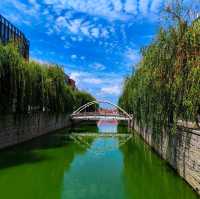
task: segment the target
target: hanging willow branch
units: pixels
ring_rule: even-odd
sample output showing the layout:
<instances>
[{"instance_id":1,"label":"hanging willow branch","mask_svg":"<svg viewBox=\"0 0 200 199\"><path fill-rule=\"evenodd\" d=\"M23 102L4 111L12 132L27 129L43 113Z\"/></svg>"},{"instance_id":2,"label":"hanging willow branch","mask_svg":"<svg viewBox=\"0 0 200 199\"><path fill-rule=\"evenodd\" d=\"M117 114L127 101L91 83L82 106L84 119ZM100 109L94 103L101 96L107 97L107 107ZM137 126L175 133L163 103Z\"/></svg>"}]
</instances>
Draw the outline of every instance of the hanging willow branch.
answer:
<instances>
[{"instance_id":1,"label":"hanging willow branch","mask_svg":"<svg viewBox=\"0 0 200 199\"><path fill-rule=\"evenodd\" d=\"M81 92L76 90L72 90L67 84L65 78L65 74L62 68L57 65L50 65L40 64L36 62L32 61L29 63L25 62L23 58L19 55L18 51L12 43L5 46L0 44L0 114L9 113L13 112L22 114L35 111L45 111L55 113L63 113L72 112L75 107L83 105L82 103L86 103L95 99L89 94Z\"/></svg>"},{"instance_id":2,"label":"hanging willow branch","mask_svg":"<svg viewBox=\"0 0 200 199\"><path fill-rule=\"evenodd\" d=\"M126 109L127 111L132 112L141 126L149 126L154 129L155 132L159 132L164 128L171 128L171 132L175 132L177 121L179 119L194 121L200 106L200 28L200 19L196 19L190 26L185 24L184 28L180 23L175 27L171 27L166 30L161 29L157 36L157 39L149 46L143 49L143 60L139 63L138 68L135 73L126 80L122 95L119 100L119 105Z\"/></svg>"}]
</instances>

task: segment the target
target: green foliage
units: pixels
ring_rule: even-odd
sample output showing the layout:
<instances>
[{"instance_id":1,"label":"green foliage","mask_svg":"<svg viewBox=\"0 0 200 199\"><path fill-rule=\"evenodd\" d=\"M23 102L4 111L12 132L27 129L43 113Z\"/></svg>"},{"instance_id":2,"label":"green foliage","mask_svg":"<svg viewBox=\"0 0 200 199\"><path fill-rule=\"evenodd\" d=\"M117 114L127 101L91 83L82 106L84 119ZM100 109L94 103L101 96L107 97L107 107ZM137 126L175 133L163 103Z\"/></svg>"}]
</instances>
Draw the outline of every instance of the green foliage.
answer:
<instances>
[{"instance_id":1,"label":"green foliage","mask_svg":"<svg viewBox=\"0 0 200 199\"><path fill-rule=\"evenodd\" d=\"M143 57L142 61L138 64L138 68L131 76L126 79L124 86L123 93L119 100L119 105L126 109L129 112L133 113L136 119L141 126L148 126L154 129L154 131L159 132L164 128L171 127L172 132L175 130L178 118L179 119L194 121L198 110L200 106L200 27L200 19L197 19L190 25L181 22L174 27L169 27L167 30L161 29L153 43L142 51Z\"/></svg>"},{"instance_id":2,"label":"green foliage","mask_svg":"<svg viewBox=\"0 0 200 199\"><path fill-rule=\"evenodd\" d=\"M75 90L73 90L67 85L64 72L62 68L56 65L52 65L40 64L33 61L27 62L19 55L18 51L12 43L5 46L0 45L0 114L11 112L20 113L25 113L33 111L44 111L56 113L72 112L76 107L94 99L91 95Z\"/></svg>"},{"instance_id":3,"label":"green foliage","mask_svg":"<svg viewBox=\"0 0 200 199\"><path fill-rule=\"evenodd\" d=\"M75 94L76 102L76 107L77 109L83 105L89 102L97 100L95 98L89 94L85 92L78 92ZM97 107L98 109L98 105L93 105L89 107L85 110L88 111L95 111L96 109Z\"/></svg>"}]
</instances>

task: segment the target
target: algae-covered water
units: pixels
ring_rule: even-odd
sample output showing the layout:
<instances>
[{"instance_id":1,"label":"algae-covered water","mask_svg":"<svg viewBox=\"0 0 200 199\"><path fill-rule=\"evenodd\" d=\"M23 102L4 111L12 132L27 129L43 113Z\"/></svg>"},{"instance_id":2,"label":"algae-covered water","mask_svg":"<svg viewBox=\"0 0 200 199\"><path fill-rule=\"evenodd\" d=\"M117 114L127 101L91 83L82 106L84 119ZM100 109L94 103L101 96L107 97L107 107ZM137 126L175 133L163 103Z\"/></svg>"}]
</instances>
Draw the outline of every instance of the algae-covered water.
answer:
<instances>
[{"instance_id":1,"label":"algae-covered water","mask_svg":"<svg viewBox=\"0 0 200 199\"><path fill-rule=\"evenodd\" d=\"M69 130L65 129L33 140L24 144L4 150L0 152L0 198L3 199L198 199L197 195L191 189L163 160L159 159L139 137L135 136L131 139L127 140L119 140L123 138L97 138L90 138L72 139L67 136ZM73 132L110 132L117 133L118 129L122 130L124 128L117 128L117 123L99 123L98 126L84 124L73 130Z\"/></svg>"}]
</instances>

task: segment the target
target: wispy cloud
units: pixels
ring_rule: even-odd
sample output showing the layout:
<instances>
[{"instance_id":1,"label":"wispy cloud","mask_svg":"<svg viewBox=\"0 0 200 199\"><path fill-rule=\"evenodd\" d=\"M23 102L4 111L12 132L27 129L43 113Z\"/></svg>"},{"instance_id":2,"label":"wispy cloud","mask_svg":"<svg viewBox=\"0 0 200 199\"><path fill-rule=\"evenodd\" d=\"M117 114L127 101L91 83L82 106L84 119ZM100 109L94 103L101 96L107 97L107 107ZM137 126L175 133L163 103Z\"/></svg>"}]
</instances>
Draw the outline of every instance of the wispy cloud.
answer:
<instances>
[{"instance_id":1,"label":"wispy cloud","mask_svg":"<svg viewBox=\"0 0 200 199\"><path fill-rule=\"evenodd\" d=\"M35 0L27 0L28 4L23 3L19 0L4 0L2 4L2 1L0 7L1 9L7 5L14 8L18 11L15 21L17 20L19 23L23 22L27 25L31 25L33 27L31 18L41 18L37 23L43 23L47 28L46 32L49 36L54 33L59 34L72 34L80 38L78 39L83 41L84 37L91 39L107 38L113 34L112 33L116 31L113 27L114 26L113 22L122 21L131 22L146 17L151 20L156 18L152 17L152 14L157 12L162 4L163 4L164 0L120 0L94 0L90 1L86 0L41 0L43 1ZM96 21L101 18L105 19L108 23L100 24ZM88 21L88 15L91 18ZM77 18L77 12L79 15Z\"/></svg>"},{"instance_id":2,"label":"wispy cloud","mask_svg":"<svg viewBox=\"0 0 200 199\"><path fill-rule=\"evenodd\" d=\"M124 8L127 13L136 14L137 14L137 8L138 4L137 0L127 0L124 5Z\"/></svg>"},{"instance_id":3,"label":"wispy cloud","mask_svg":"<svg viewBox=\"0 0 200 199\"><path fill-rule=\"evenodd\" d=\"M94 63L90 65L91 67L92 68L96 70L100 70L101 71L106 69L106 66L100 63Z\"/></svg>"},{"instance_id":4,"label":"wispy cloud","mask_svg":"<svg viewBox=\"0 0 200 199\"><path fill-rule=\"evenodd\" d=\"M29 2L31 5L32 6L27 6L29 5L25 4L18 0L4 0L3 3L4 4L12 4L10 5L16 8L16 9L22 13L27 14L25 15L30 16L37 17L38 15L38 11L40 10L40 6L39 3L36 2L36 0L29 0Z\"/></svg>"},{"instance_id":5,"label":"wispy cloud","mask_svg":"<svg viewBox=\"0 0 200 199\"><path fill-rule=\"evenodd\" d=\"M139 3L139 8L141 13L145 16L147 15L148 10L149 6L148 8L149 4L149 0L140 0Z\"/></svg>"},{"instance_id":6,"label":"wispy cloud","mask_svg":"<svg viewBox=\"0 0 200 199\"><path fill-rule=\"evenodd\" d=\"M73 59L77 59L77 55L76 54L72 54L74 55L71 55L72 60Z\"/></svg>"},{"instance_id":7,"label":"wispy cloud","mask_svg":"<svg viewBox=\"0 0 200 199\"><path fill-rule=\"evenodd\" d=\"M89 90L96 98L100 99L104 99L115 96L116 100L119 95L120 95L122 88L123 77L119 74L102 72L101 73L95 72L87 72L74 70L72 69L73 70L68 70L66 71L76 82L79 88L83 90Z\"/></svg>"},{"instance_id":8,"label":"wispy cloud","mask_svg":"<svg viewBox=\"0 0 200 199\"><path fill-rule=\"evenodd\" d=\"M138 49L130 48L129 48L125 51L124 56L124 58L129 66L132 65L130 66L135 66L141 59L141 55Z\"/></svg>"},{"instance_id":9,"label":"wispy cloud","mask_svg":"<svg viewBox=\"0 0 200 199\"><path fill-rule=\"evenodd\" d=\"M40 0L27 0L28 4L23 2L19 0L2 0L0 7L10 4L9 6L15 8L26 16L33 17L40 17L44 16L50 20L53 11L57 17L56 21L63 24L65 26L67 25L68 29L74 32L78 32L78 29L81 28L81 20L72 20L76 13L88 15L94 18L103 18L106 20L111 22L116 21L130 21L141 19L142 17L146 17L151 20L153 19L147 16L148 12L148 16L158 12L160 7L167 1L161 0L101 0L44 0L38 1ZM67 20L71 21L68 25L66 22ZM55 22L54 18L53 21L51 22Z\"/></svg>"},{"instance_id":10,"label":"wispy cloud","mask_svg":"<svg viewBox=\"0 0 200 199\"><path fill-rule=\"evenodd\" d=\"M95 85L103 83L102 79L98 78L90 77L92 78L85 78L81 81L89 84L97 84Z\"/></svg>"},{"instance_id":11,"label":"wispy cloud","mask_svg":"<svg viewBox=\"0 0 200 199\"><path fill-rule=\"evenodd\" d=\"M150 8L151 12L158 12L158 11L161 6L163 2L162 0L153 0L151 5Z\"/></svg>"},{"instance_id":12,"label":"wispy cloud","mask_svg":"<svg viewBox=\"0 0 200 199\"><path fill-rule=\"evenodd\" d=\"M121 92L121 86L119 85L111 85L113 86L109 86L101 88L101 92L104 94L109 95L119 96Z\"/></svg>"}]
</instances>

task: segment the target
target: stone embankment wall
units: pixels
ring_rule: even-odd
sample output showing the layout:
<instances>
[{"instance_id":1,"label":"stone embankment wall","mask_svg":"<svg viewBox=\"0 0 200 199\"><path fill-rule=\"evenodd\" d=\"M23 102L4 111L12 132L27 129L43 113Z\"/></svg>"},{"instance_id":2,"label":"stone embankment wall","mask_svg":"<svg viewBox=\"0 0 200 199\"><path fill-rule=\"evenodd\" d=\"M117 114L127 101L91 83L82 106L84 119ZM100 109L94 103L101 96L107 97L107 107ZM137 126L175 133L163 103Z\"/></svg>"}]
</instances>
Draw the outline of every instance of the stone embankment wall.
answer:
<instances>
[{"instance_id":1,"label":"stone embankment wall","mask_svg":"<svg viewBox=\"0 0 200 199\"><path fill-rule=\"evenodd\" d=\"M32 113L34 114L29 114L21 116L8 115L4 116L0 116L0 149L17 144L27 141L31 139L48 133L59 129L70 126L71 124L69 117L70 116L64 115L60 115L58 116L45 113Z\"/></svg>"},{"instance_id":2,"label":"stone embankment wall","mask_svg":"<svg viewBox=\"0 0 200 199\"><path fill-rule=\"evenodd\" d=\"M200 131L196 130L192 130L187 128L181 127L178 128L177 132L173 135L166 132L161 132L163 133L157 134L153 133L150 129L146 128L141 128L135 124L134 129L140 134L147 144L148 144L164 159L178 172L180 176L184 178L193 188L200 196Z\"/></svg>"}]
</instances>

